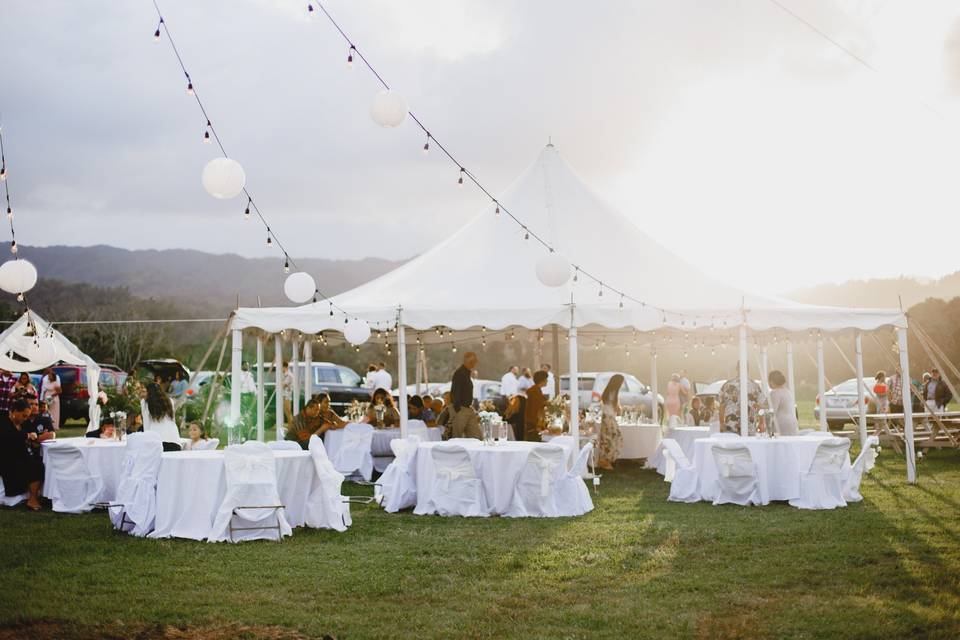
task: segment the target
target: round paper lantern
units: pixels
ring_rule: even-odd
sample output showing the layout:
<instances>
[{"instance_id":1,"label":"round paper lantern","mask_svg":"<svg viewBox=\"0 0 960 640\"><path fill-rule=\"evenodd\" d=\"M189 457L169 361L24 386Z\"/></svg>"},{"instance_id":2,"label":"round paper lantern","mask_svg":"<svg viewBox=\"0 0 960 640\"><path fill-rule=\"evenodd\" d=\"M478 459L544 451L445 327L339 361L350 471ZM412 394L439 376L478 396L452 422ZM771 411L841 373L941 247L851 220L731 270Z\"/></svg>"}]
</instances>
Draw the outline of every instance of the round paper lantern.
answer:
<instances>
[{"instance_id":1,"label":"round paper lantern","mask_svg":"<svg viewBox=\"0 0 960 640\"><path fill-rule=\"evenodd\" d=\"M551 252L539 260L536 265L536 273L539 280L545 285L551 287L559 287L565 284L571 278L571 265L565 258L555 252Z\"/></svg>"},{"instance_id":2,"label":"round paper lantern","mask_svg":"<svg viewBox=\"0 0 960 640\"><path fill-rule=\"evenodd\" d=\"M408 106L404 98L396 92L391 90L382 90L376 94L371 110L371 116L376 123L384 127L398 127L404 120L408 111Z\"/></svg>"},{"instance_id":3,"label":"round paper lantern","mask_svg":"<svg viewBox=\"0 0 960 640\"><path fill-rule=\"evenodd\" d=\"M37 281L38 275L35 266L29 261L22 259L14 259L6 262L0 268L0 288L10 293L16 294L20 294L28 291L34 287Z\"/></svg>"},{"instance_id":4,"label":"round paper lantern","mask_svg":"<svg viewBox=\"0 0 960 640\"><path fill-rule=\"evenodd\" d=\"M202 172L202 182L205 189L211 196L220 199L230 199L240 194L244 190L246 177L242 166L234 160L227 158L216 158L207 163Z\"/></svg>"},{"instance_id":5,"label":"round paper lantern","mask_svg":"<svg viewBox=\"0 0 960 640\"><path fill-rule=\"evenodd\" d=\"M345 326L343 332L345 339L351 344L356 346L362 344L368 340L371 334L370 328L367 322L361 319L350 319Z\"/></svg>"},{"instance_id":6,"label":"round paper lantern","mask_svg":"<svg viewBox=\"0 0 960 640\"><path fill-rule=\"evenodd\" d=\"M310 274L303 272L295 272L286 277L284 284L284 293L293 303L305 303L311 300L316 292L316 285L314 279Z\"/></svg>"}]
</instances>

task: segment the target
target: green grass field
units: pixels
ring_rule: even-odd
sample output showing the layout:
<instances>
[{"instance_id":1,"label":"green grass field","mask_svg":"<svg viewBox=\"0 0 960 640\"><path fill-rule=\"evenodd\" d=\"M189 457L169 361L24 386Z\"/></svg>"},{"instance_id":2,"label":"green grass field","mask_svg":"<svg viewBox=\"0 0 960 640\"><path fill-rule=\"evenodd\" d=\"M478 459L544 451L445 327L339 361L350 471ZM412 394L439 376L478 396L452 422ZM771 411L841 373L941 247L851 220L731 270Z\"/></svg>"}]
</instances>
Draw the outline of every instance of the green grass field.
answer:
<instances>
[{"instance_id":1,"label":"green grass field","mask_svg":"<svg viewBox=\"0 0 960 640\"><path fill-rule=\"evenodd\" d=\"M0 509L0 638L302 638L330 633L339 638L416 637L631 638L960 638L960 451L931 452L919 466L919 484L906 485L903 461L885 449L874 472L864 480L865 502L837 511L801 512L783 504L749 508L667 503L668 485L656 474L626 461L604 477L593 513L578 519L477 520L392 514L354 504L354 526L346 533L301 529L281 543L211 544L180 540L142 540L112 533L104 512L76 516Z\"/></svg>"}]
</instances>

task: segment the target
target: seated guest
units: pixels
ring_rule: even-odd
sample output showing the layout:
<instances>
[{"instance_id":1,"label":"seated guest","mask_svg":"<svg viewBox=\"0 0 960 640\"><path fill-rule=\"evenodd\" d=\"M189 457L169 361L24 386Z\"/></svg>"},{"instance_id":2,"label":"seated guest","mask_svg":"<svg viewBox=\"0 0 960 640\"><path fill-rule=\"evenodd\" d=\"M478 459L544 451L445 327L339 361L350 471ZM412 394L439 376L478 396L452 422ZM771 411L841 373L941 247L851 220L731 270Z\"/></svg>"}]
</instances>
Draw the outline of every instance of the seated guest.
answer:
<instances>
[{"instance_id":1,"label":"seated guest","mask_svg":"<svg viewBox=\"0 0 960 640\"><path fill-rule=\"evenodd\" d=\"M329 396L325 394L318 394L309 400L301 412L295 417L286 431L285 439L299 443L302 448L308 449L310 437L315 434L321 438L327 430L342 428L345 424L329 407ZM326 412L324 412L322 404L326 404Z\"/></svg>"},{"instance_id":2,"label":"seated guest","mask_svg":"<svg viewBox=\"0 0 960 640\"><path fill-rule=\"evenodd\" d=\"M408 418L411 419L422 420L422 415L424 408L423 401L421 397L417 395L412 395L408 401Z\"/></svg>"},{"instance_id":3,"label":"seated guest","mask_svg":"<svg viewBox=\"0 0 960 640\"><path fill-rule=\"evenodd\" d=\"M13 397L20 396L30 396L37 397L38 395L36 387L34 386L28 372L24 372L19 374L17 381L14 385L11 393Z\"/></svg>"},{"instance_id":4,"label":"seated guest","mask_svg":"<svg viewBox=\"0 0 960 640\"><path fill-rule=\"evenodd\" d=\"M127 433L133 433L142 432L143 428L142 415L138 414L133 415L128 417Z\"/></svg>"},{"instance_id":5,"label":"seated guest","mask_svg":"<svg viewBox=\"0 0 960 640\"><path fill-rule=\"evenodd\" d=\"M533 374L533 385L526 389L526 400L524 412L524 440L537 442L541 441L540 431L543 425L544 417L544 409L548 401L543 391L548 379L547 371L539 370Z\"/></svg>"},{"instance_id":6,"label":"seated guest","mask_svg":"<svg viewBox=\"0 0 960 640\"><path fill-rule=\"evenodd\" d=\"M86 433L86 438L95 438L111 440L115 439L116 429L114 418L106 417L102 419L100 428Z\"/></svg>"},{"instance_id":7,"label":"seated guest","mask_svg":"<svg viewBox=\"0 0 960 640\"><path fill-rule=\"evenodd\" d=\"M423 408L420 419L424 421L428 427L432 427L436 426L436 420L437 414L433 408L433 398L429 395L425 395L422 397L423 403Z\"/></svg>"},{"instance_id":8,"label":"seated guest","mask_svg":"<svg viewBox=\"0 0 960 640\"><path fill-rule=\"evenodd\" d=\"M331 397L326 393L315 394L314 398L319 402L320 416L323 423L323 431L343 429L347 424L331 407Z\"/></svg>"},{"instance_id":9,"label":"seated guest","mask_svg":"<svg viewBox=\"0 0 960 640\"><path fill-rule=\"evenodd\" d=\"M444 428L443 437L444 440L451 438L450 431L453 415L453 411L450 392L444 392L442 396L441 407L437 413L436 426Z\"/></svg>"},{"instance_id":10,"label":"seated guest","mask_svg":"<svg viewBox=\"0 0 960 640\"><path fill-rule=\"evenodd\" d=\"M707 413L703 406L703 402L701 398L696 395L691 401L691 407L686 417L686 426L701 426L707 424L708 420L705 419Z\"/></svg>"},{"instance_id":11,"label":"seated guest","mask_svg":"<svg viewBox=\"0 0 960 640\"><path fill-rule=\"evenodd\" d=\"M716 396L707 396L703 407L701 411L701 424L709 424L718 419L716 404Z\"/></svg>"},{"instance_id":12,"label":"seated guest","mask_svg":"<svg viewBox=\"0 0 960 640\"><path fill-rule=\"evenodd\" d=\"M27 507L38 512L41 507L39 498L44 472L42 460L30 451L40 446L37 434L26 427L30 412L30 405L22 398L17 398L12 401L8 414L0 414L0 476L3 480L6 495L12 497L28 493Z\"/></svg>"},{"instance_id":13,"label":"seated guest","mask_svg":"<svg viewBox=\"0 0 960 640\"><path fill-rule=\"evenodd\" d=\"M189 441L184 445L184 450L201 450L207 441L207 440L199 423L195 421L188 423L188 437Z\"/></svg>"},{"instance_id":14,"label":"seated guest","mask_svg":"<svg viewBox=\"0 0 960 640\"><path fill-rule=\"evenodd\" d=\"M46 403L33 396L24 397L30 406L30 413L28 420L29 429L37 434L39 442L49 439L53 439L56 435L53 421L46 409ZM40 450L36 449L39 455Z\"/></svg>"},{"instance_id":15,"label":"seated guest","mask_svg":"<svg viewBox=\"0 0 960 640\"><path fill-rule=\"evenodd\" d=\"M363 421L372 425L377 428L381 428L394 427L399 425L399 414L392 397L389 392L379 387L374 393L366 415ZM382 414L382 419L377 416Z\"/></svg>"}]
</instances>

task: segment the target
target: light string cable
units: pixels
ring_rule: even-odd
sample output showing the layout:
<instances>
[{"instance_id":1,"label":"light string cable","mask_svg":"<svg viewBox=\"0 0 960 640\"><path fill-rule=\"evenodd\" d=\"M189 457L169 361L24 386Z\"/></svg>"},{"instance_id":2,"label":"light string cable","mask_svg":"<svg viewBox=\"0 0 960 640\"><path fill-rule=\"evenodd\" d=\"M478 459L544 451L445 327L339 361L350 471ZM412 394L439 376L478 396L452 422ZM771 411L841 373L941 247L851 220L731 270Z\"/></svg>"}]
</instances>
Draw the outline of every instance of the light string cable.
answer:
<instances>
[{"instance_id":1,"label":"light string cable","mask_svg":"<svg viewBox=\"0 0 960 640\"><path fill-rule=\"evenodd\" d=\"M159 20L157 27L154 33L154 39L158 41L161 37L161 30L165 34L187 83L186 92L193 97L203 116L206 126L203 141L208 143L212 140L218 147L225 158L229 158L221 138L202 100L183 59L157 1L151 0L155 9ZM265 228L269 245L276 245L283 255L284 259L284 272L288 273L291 267L298 269L295 261L280 240L267 220L246 186L244 186L243 193L247 199L245 214L248 219L252 209ZM314 303L318 297L330 305L330 316L334 315L334 309L345 316L345 322L349 319L358 319L334 303L319 288L315 288Z\"/></svg>"},{"instance_id":2,"label":"light string cable","mask_svg":"<svg viewBox=\"0 0 960 640\"><path fill-rule=\"evenodd\" d=\"M532 239L553 254L556 250L550 243L513 213L470 171L453 154L409 108L407 113L416 125L422 130L426 137L424 148L425 153L433 145L456 166L460 173L459 181L461 185L465 177L495 205L495 215L504 214L523 230L526 241ZM666 318L667 314L682 319L686 314L655 306L629 294L624 290L612 286L580 265L571 263L574 272L573 279L577 283L580 276L586 277L598 287L598 297L602 297L605 290L611 292L614 298L618 296L621 309L625 300L656 310ZM308 12L313 13L315 4L349 46L348 63L352 63L354 54L373 75L384 89L390 91L390 86L369 60L358 48L355 41L348 35L319 0L308 3ZM724 317L715 313L710 319L712 324L714 319Z\"/></svg>"},{"instance_id":3,"label":"light string cable","mask_svg":"<svg viewBox=\"0 0 960 640\"><path fill-rule=\"evenodd\" d=\"M3 134L4 134L3 122L0 122L0 181L4 186L4 193L6 205L6 216L8 220L10 232L10 251L16 260L20 259L19 252L19 248L17 244L14 223L14 215L12 207L9 186L9 178L7 168ZM17 294L17 300L24 305L24 309L27 314L27 321L34 335L34 343L38 344L38 339L36 326L33 321L30 308L27 302L25 292L21 292Z\"/></svg>"}]
</instances>

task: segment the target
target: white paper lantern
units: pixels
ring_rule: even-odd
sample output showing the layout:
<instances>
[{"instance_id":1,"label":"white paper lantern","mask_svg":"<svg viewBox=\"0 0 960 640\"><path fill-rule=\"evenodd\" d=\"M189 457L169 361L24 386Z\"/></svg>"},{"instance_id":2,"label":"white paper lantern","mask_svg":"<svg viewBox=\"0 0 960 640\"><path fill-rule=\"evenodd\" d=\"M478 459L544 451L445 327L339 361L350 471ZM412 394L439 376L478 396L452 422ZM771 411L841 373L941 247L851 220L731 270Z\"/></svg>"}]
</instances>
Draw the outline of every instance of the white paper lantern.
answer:
<instances>
[{"instance_id":1,"label":"white paper lantern","mask_svg":"<svg viewBox=\"0 0 960 640\"><path fill-rule=\"evenodd\" d=\"M222 157L211 160L204 168L202 174L202 182L205 189L211 196L220 199L230 199L240 194L244 190L246 177L242 166L234 160Z\"/></svg>"},{"instance_id":2,"label":"white paper lantern","mask_svg":"<svg viewBox=\"0 0 960 640\"><path fill-rule=\"evenodd\" d=\"M565 284L571 278L571 265L564 257L555 252L551 252L539 260L536 265L536 273L539 280L545 285L551 287L559 287Z\"/></svg>"},{"instance_id":3,"label":"white paper lantern","mask_svg":"<svg viewBox=\"0 0 960 640\"><path fill-rule=\"evenodd\" d=\"M28 261L23 259L6 261L0 268L0 288L10 293L17 294L23 293L30 290L35 286L38 276L37 271L34 265Z\"/></svg>"},{"instance_id":4,"label":"white paper lantern","mask_svg":"<svg viewBox=\"0 0 960 640\"><path fill-rule=\"evenodd\" d=\"M404 98L395 91L389 90L382 90L376 94L371 110L371 116L376 123L384 127L398 127L404 120L408 111L408 106Z\"/></svg>"},{"instance_id":5,"label":"white paper lantern","mask_svg":"<svg viewBox=\"0 0 960 640\"><path fill-rule=\"evenodd\" d=\"M316 285L314 279L310 274L303 272L295 272L286 277L284 284L284 293L293 303L306 303L312 299L316 291Z\"/></svg>"},{"instance_id":6,"label":"white paper lantern","mask_svg":"<svg viewBox=\"0 0 960 640\"><path fill-rule=\"evenodd\" d=\"M351 344L356 346L362 344L368 340L371 334L371 331L368 323L361 319L350 319L345 326L343 332L345 339Z\"/></svg>"}]
</instances>

